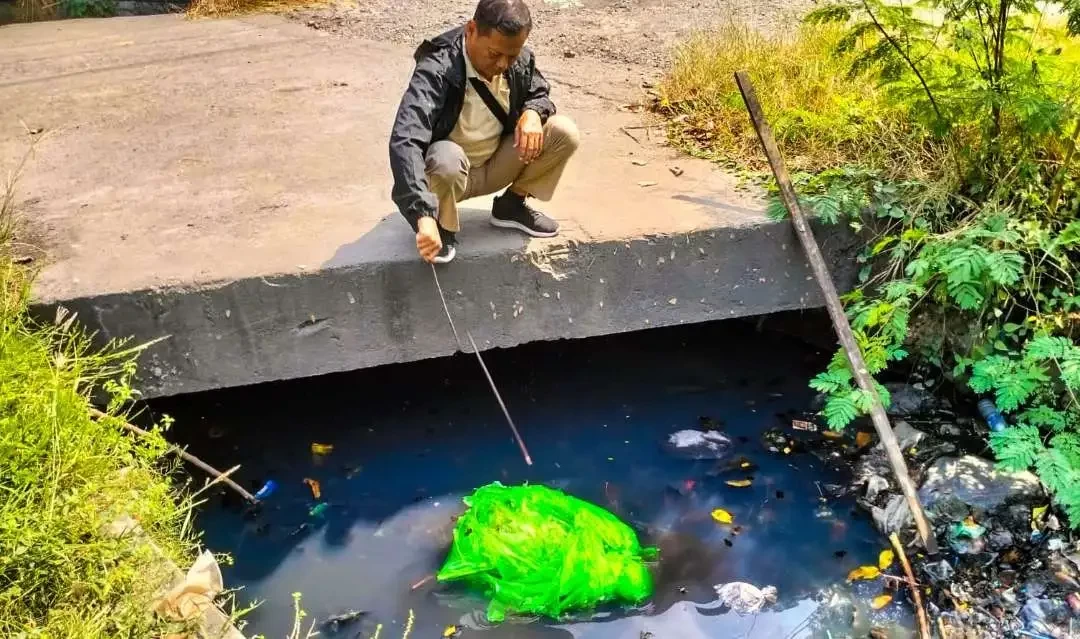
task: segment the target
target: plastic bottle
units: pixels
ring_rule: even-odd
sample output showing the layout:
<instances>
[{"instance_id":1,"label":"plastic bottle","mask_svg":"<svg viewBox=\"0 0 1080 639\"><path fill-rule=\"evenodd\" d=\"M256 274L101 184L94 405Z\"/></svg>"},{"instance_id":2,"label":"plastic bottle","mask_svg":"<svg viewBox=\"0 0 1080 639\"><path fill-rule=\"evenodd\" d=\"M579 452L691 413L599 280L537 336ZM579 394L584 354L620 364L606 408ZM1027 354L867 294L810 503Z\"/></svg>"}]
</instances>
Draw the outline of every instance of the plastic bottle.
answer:
<instances>
[{"instance_id":1,"label":"plastic bottle","mask_svg":"<svg viewBox=\"0 0 1080 639\"><path fill-rule=\"evenodd\" d=\"M258 500L263 500L270 496L276 489L277 485L274 480L269 480L255 493L254 497Z\"/></svg>"},{"instance_id":2,"label":"plastic bottle","mask_svg":"<svg viewBox=\"0 0 1080 639\"><path fill-rule=\"evenodd\" d=\"M978 402L978 409L992 432L1000 432L1004 430L1006 426L1005 420L998 410L993 400L987 399L983 399Z\"/></svg>"}]
</instances>

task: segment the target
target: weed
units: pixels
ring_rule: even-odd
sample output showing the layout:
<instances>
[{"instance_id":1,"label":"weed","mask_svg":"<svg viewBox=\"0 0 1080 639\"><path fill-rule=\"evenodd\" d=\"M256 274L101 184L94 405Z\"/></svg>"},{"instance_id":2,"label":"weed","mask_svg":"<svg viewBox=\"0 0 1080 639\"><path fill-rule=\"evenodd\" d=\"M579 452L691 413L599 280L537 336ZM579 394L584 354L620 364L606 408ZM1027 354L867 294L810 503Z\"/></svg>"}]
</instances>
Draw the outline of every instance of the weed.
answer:
<instances>
[{"instance_id":1,"label":"weed","mask_svg":"<svg viewBox=\"0 0 1080 639\"><path fill-rule=\"evenodd\" d=\"M71 18L100 17L109 17L117 15L117 5L116 0L63 0L62 4L65 16Z\"/></svg>"},{"instance_id":2,"label":"weed","mask_svg":"<svg viewBox=\"0 0 1080 639\"><path fill-rule=\"evenodd\" d=\"M104 392L115 397L128 397L136 350L115 344L103 351L91 349L90 341L70 315L60 313L55 324L37 324L27 316L30 274L9 259L14 213L13 179L0 200L0 224L5 240L0 246L0 636L59 637L69 639L155 636L166 628L149 612L152 599L173 575L157 554L161 552L183 566L191 556L192 544L186 533L188 506L169 476L175 468L164 455L167 445L159 433L145 440L133 440L108 423L90 417L90 393ZM126 517L136 520L153 545L108 533L111 524ZM114 400L109 411L120 409Z\"/></svg>"},{"instance_id":3,"label":"weed","mask_svg":"<svg viewBox=\"0 0 1080 639\"><path fill-rule=\"evenodd\" d=\"M905 145L910 133L905 110L889 106L874 82L864 79L853 81L845 77L852 58L832 54L844 31L836 26L805 26L793 36L766 37L745 26L730 25L697 35L678 48L672 69L661 86L660 110L670 117L669 133L674 142L696 154L763 170L766 165L732 77L737 69L749 69L776 135L793 169L810 171L872 158L882 166L907 163ZM881 153L884 148L900 153L893 159ZM892 140L892 144L882 144L882 138Z\"/></svg>"},{"instance_id":4,"label":"weed","mask_svg":"<svg viewBox=\"0 0 1080 639\"><path fill-rule=\"evenodd\" d=\"M1013 469L1034 467L1076 526L1080 527L1080 335L1080 287L1075 278L1080 257L1080 177L1074 157L1080 130L1080 47L1071 36L1080 30L1080 2L1063 1L1064 15L1026 0L929 0L918 4L864 0L839 0L814 9L795 42L771 41L730 29L688 45L667 84L662 106L671 116L674 139L696 145L704 153L737 160L758 151L730 75L739 65L749 68L786 154L794 160L796 189L805 208L826 222L847 223L870 239L859 256L859 286L843 300L869 371L877 375L913 353L976 394L989 394L1016 425L989 438L1001 464ZM874 398L854 386L846 358L840 351L810 385L828 396L822 413L831 427L842 428L870 408ZM728 134L715 134L712 120L722 114ZM768 213L779 218L787 213L774 196ZM815 97L807 87L821 87L837 97ZM803 104L811 104L821 121L806 119ZM836 105L859 104L855 119ZM880 384L876 391L884 404L890 399ZM792 129L791 120L815 125Z\"/></svg>"}]
</instances>

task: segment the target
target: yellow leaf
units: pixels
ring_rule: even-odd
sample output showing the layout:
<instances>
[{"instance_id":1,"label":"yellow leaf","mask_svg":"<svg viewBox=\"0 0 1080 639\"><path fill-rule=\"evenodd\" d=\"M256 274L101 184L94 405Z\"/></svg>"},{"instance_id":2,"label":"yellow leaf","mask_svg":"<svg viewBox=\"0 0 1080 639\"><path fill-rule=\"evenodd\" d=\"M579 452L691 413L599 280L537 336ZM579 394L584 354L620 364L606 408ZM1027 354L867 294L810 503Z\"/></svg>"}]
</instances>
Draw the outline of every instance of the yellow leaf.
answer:
<instances>
[{"instance_id":1,"label":"yellow leaf","mask_svg":"<svg viewBox=\"0 0 1080 639\"><path fill-rule=\"evenodd\" d=\"M742 461L740 464L740 468L744 469L752 467L752 463L748 461Z\"/></svg>"},{"instance_id":2,"label":"yellow leaf","mask_svg":"<svg viewBox=\"0 0 1080 639\"><path fill-rule=\"evenodd\" d=\"M849 581L874 579L880 576L880 571L877 566L865 565L851 571L848 575L847 580Z\"/></svg>"},{"instance_id":3,"label":"yellow leaf","mask_svg":"<svg viewBox=\"0 0 1080 639\"><path fill-rule=\"evenodd\" d=\"M308 478L304 478L303 481L310 489L314 499L318 500L321 499L321 486L319 481L312 479Z\"/></svg>"},{"instance_id":4,"label":"yellow leaf","mask_svg":"<svg viewBox=\"0 0 1080 639\"><path fill-rule=\"evenodd\" d=\"M865 446L871 442L871 437L870 433L866 432L858 432L856 435L855 442L857 447L861 448Z\"/></svg>"},{"instance_id":5,"label":"yellow leaf","mask_svg":"<svg viewBox=\"0 0 1080 639\"><path fill-rule=\"evenodd\" d=\"M718 509L712 510L711 514L712 518L719 523L724 524L733 524L733 515L729 512L723 509Z\"/></svg>"},{"instance_id":6,"label":"yellow leaf","mask_svg":"<svg viewBox=\"0 0 1080 639\"><path fill-rule=\"evenodd\" d=\"M879 610L889 604L892 600L893 596L889 594L881 594L873 599L871 603L871 607L875 610Z\"/></svg>"},{"instance_id":7,"label":"yellow leaf","mask_svg":"<svg viewBox=\"0 0 1080 639\"><path fill-rule=\"evenodd\" d=\"M458 631L457 627L453 625L450 625L445 628L443 632L442 637L447 638L451 638L457 635Z\"/></svg>"},{"instance_id":8,"label":"yellow leaf","mask_svg":"<svg viewBox=\"0 0 1080 639\"><path fill-rule=\"evenodd\" d=\"M313 443L311 445L311 452L316 455L326 455L331 453L333 449L333 445L329 444Z\"/></svg>"},{"instance_id":9,"label":"yellow leaf","mask_svg":"<svg viewBox=\"0 0 1080 639\"><path fill-rule=\"evenodd\" d=\"M843 437L842 433L838 431L828 430L822 432L823 436L830 439L838 439Z\"/></svg>"},{"instance_id":10,"label":"yellow leaf","mask_svg":"<svg viewBox=\"0 0 1080 639\"><path fill-rule=\"evenodd\" d=\"M878 566L880 570L885 570L894 562L894 550L886 549L879 554Z\"/></svg>"},{"instance_id":11,"label":"yellow leaf","mask_svg":"<svg viewBox=\"0 0 1080 639\"><path fill-rule=\"evenodd\" d=\"M742 479L740 480L728 480L725 482L728 486L741 488L744 487L748 487L752 485L752 479Z\"/></svg>"},{"instance_id":12,"label":"yellow leaf","mask_svg":"<svg viewBox=\"0 0 1080 639\"><path fill-rule=\"evenodd\" d=\"M1049 506L1039 506L1032 509L1031 526L1032 530L1036 531L1039 530L1039 523L1043 518Z\"/></svg>"},{"instance_id":13,"label":"yellow leaf","mask_svg":"<svg viewBox=\"0 0 1080 639\"><path fill-rule=\"evenodd\" d=\"M786 454L790 454L792 449L790 447L786 447L783 449L783 453Z\"/></svg>"}]
</instances>

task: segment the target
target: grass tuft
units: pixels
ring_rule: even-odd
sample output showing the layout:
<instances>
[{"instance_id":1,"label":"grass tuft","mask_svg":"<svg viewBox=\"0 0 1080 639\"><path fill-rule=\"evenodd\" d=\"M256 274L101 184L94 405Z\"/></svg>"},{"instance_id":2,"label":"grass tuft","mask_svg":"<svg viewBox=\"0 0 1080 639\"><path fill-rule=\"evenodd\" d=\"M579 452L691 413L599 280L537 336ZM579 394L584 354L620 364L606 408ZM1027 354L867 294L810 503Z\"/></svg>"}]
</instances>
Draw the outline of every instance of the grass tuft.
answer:
<instances>
[{"instance_id":1,"label":"grass tuft","mask_svg":"<svg viewBox=\"0 0 1080 639\"><path fill-rule=\"evenodd\" d=\"M882 91L867 77L849 78L850 57L832 54L844 31L839 26L803 26L790 35L767 36L743 25L727 25L692 37L677 49L672 68L661 86L660 111L669 117L669 137L677 146L691 153L734 166L764 169L767 165L733 78L735 70L747 69L788 163L793 171L813 171L844 164L891 164L909 162L909 158L883 157L883 149L896 149L900 144L881 144L882 137L899 141L909 136L912 129L903 109L889 106Z\"/></svg>"},{"instance_id":2,"label":"grass tuft","mask_svg":"<svg viewBox=\"0 0 1080 639\"><path fill-rule=\"evenodd\" d=\"M328 0L192 0L186 10L186 16L192 19L209 18L217 18L258 13L286 13L308 7L328 4Z\"/></svg>"},{"instance_id":3,"label":"grass tuft","mask_svg":"<svg viewBox=\"0 0 1080 639\"><path fill-rule=\"evenodd\" d=\"M11 244L16 226L13 178L0 196L0 550L0 636L76 639L161 636L168 629L150 613L152 601L171 576L170 568L160 560L160 551L180 565L188 565L193 548L188 525L189 506L170 477L176 462L164 456L167 446L160 434L136 441L105 421L94 420L89 413L91 394L129 398L135 351L117 346L103 351L93 349L87 337L69 315L47 326L32 321L26 313L31 273L11 261ZM109 525L126 517L134 518L153 543L140 543L130 537L117 538L107 532Z\"/></svg>"}]
</instances>

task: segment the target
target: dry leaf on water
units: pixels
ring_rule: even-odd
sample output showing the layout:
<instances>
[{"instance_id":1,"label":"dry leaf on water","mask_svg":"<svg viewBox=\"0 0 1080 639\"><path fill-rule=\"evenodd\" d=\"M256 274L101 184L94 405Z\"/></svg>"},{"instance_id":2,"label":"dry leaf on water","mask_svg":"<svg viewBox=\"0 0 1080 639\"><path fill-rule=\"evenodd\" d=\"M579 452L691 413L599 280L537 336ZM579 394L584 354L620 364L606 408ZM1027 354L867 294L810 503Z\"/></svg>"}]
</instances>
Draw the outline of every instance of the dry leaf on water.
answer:
<instances>
[{"instance_id":1,"label":"dry leaf on water","mask_svg":"<svg viewBox=\"0 0 1080 639\"><path fill-rule=\"evenodd\" d=\"M881 594L873 599L871 602L871 606L874 610L878 610L888 605L892 601L893 597L891 594Z\"/></svg>"},{"instance_id":2,"label":"dry leaf on water","mask_svg":"<svg viewBox=\"0 0 1080 639\"><path fill-rule=\"evenodd\" d=\"M747 479L735 480L728 480L725 482L728 486L740 488L744 487L748 487L752 485L752 480L748 478Z\"/></svg>"},{"instance_id":3,"label":"dry leaf on water","mask_svg":"<svg viewBox=\"0 0 1080 639\"><path fill-rule=\"evenodd\" d=\"M325 455L330 454L333 450L333 445L329 444L315 443L311 443L311 452L316 455Z\"/></svg>"},{"instance_id":4,"label":"dry leaf on water","mask_svg":"<svg viewBox=\"0 0 1080 639\"><path fill-rule=\"evenodd\" d=\"M893 563L895 555L893 550L889 549L885 549L879 555L878 566L880 570L885 570Z\"/></svg>"},{"instance_id":5,"label":"dry leaf on water","mask_svg":"<svg viewBox=\"0 0 1080 639\"><path fill-rule=\"evenodd\" d=\"M847 580L849 581L874 579L880 576L880 571L877 566L865 565L852 570L848 575Z\"/></svg>"},{"instance_id":6,"label":"dry leaf on water","mask_svg":"<svg viewBox=\"0 0 1080 639\"><path fill-rule=\"evenodd\" d=\"M321 499L321 487L319 481L312 479L308 478L304 478L303 481L306 485L308 485L315 500Z\"/></svg>"},{"instance_id":7,"label":"dry leaf on water","mask_svg":"<svg viewBox=\"0 0 1080 639\"><path fill-rule=\"evenodd\" d=\"M838 439L843 437L842 433L838 431L828 430L822 432L823 436L830 439Z\"/></svg>"},{"instance_id":8,"label":"dry leaf on water","mask_svg":"<svg viewBox=\"0 0 1080 639\"><path fill-rule=\"evenodd\" d=\"M730 512L719 508L712 511L711 514L712 518L719 523L724 524L729 524L733 523L733 516Z\"/></svg>"},{"instance_id":9,"label":"dry leaf on water","mask_svg":"<svg viewBox=\"0 0 1080 639\"><path fill-rule=\"evenodd\" d=\"M864 447L870 443L872 438L869 432L857 432L855 440L856 446L860 447Z\"/></svg>"}]
</instances>

